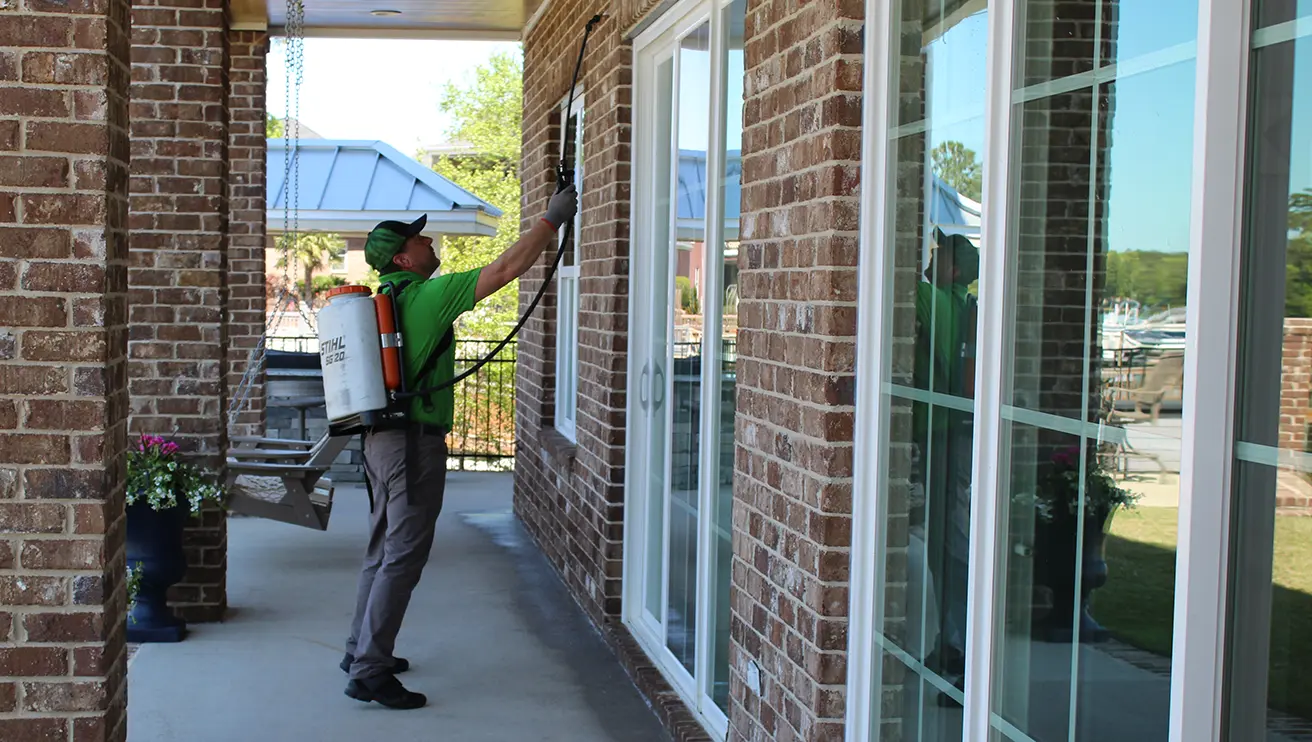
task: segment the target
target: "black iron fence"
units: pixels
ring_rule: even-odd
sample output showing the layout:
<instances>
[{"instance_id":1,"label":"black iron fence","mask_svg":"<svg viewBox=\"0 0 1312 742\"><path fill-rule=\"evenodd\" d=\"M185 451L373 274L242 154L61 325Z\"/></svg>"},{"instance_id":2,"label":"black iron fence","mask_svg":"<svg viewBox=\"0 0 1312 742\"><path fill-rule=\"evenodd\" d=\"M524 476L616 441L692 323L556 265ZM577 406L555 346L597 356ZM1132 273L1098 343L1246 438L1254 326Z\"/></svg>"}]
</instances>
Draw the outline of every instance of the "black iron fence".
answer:
<instances>
[{"instance_id":1,"label":"black iron fence","mask_svg":"<svg viewBox=\"0 0 1312 742\"><path fill-rule=\"evenodd\" d=\"M512 340L492 359L471 376L455 385L454 427L449 439L451 461L459 461L459 468L506 470L512 469L515 453L515 376L518 344ZM457 340L455 344L456 374L463 373L493 350L500 341Z\"/></svg>"}]
</instances>

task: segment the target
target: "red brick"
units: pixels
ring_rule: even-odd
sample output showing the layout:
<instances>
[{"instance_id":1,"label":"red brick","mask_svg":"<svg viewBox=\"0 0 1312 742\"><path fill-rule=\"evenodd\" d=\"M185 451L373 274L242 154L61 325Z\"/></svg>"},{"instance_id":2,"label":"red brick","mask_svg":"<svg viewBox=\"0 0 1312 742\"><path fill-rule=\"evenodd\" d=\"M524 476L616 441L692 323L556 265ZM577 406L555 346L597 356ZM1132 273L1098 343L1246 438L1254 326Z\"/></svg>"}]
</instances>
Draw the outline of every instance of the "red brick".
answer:
<instances>
[{"instance_id":1,"label":"red brick","mask_svg":"<svg viewBox=\"0 0 1312 742\"><path fill-rule=\"evenodd\" d=\"M22 56L22 82L34 84L86 85L104 85L107 78L107 60L103 55L91 53L76 53L28 52Z\"/></svg>"},{"instance_id":2,"label":"red brick","mask_svg":"<svg viewBox=\"0 0 1312 742\"><path fill-rule=\"evenodd\" d=\"M16 742L66 742L69 732L69 720L65 718L8 718L0 717L0 740L12 740Z\"/></svg>"},{"instance_id":3,"label":"red brick","mask_svg":"<svg viewBox=\"0 0 1312 742\"><path fill-rule=\"evenodd\" d=\"M25 427L31 430L77 430L96 429L104 425L105 411L104 402L95 401L50 400L32 400L27 403L27 413L25 417Z\"/></svg>"},{"instance_id":4,"label":"red brick","mask_svg":"<svg viewBox=\"0 0 1312 742\"><path fill-rule=\"evenodd\" d=\"M24 337L22 347L24 359L36 361L99 361L105 359L106 345L104 333L85 331L70 331L62 332L33 330L26 333Z\"/></svg>"},{"instance_id":5,"label":"red brick","mask_svg":"<svg viewBox=\"0 0 1312 742\"><path fill-rule=\"evenodd\" d=\"M98 682L65 682L51 683L29 682L23 684L24 698L23 706L24 710L35 712L87 712L104 710L107 701L104 681Z\"/></svg>"},{"instance_id":6,"label":"red brick","mask_svg":"<svg viewBox=\"0 0 1312 742\"><path fill-rule=\"evenodd\" d=\"M64 508L60 504L22 501L24 502L0 502L0 524L4 524L5 531L9 533L61 533L64 529L67 518Z\"/></svg>"},{"instance_id":7,"label":"red brick","mask_svg":"<svg viewBox=\"0 0 1312 742\"><path fill-rule=\"evenodd\" d=\"M92 504L90 505L77 505L74 509L74 532L80 534L99 534L105 532L104 506L100 504Z\"/></svg>"},{"instance_id":8,"label":"red brick","mask_svg":"<svg viewBox=\"0 0 1312 742\"><path fill-rule=\"evenodd\" d=\"M105 648L97 645L92 647L81 647L73 649L73 675L84 677L95 677L107 675L110 669L111 659L107 657Z\"/></svg>"},{"instance_id":9,"label":"red brick","mask_svg":"<svg viewBox=\"0 0 1312 742\"><path fill-rule=\"evenodd\" d=\"M28 498L54 499L100 499L105 497L105 474L103 470L95 469L75 469L41 468L26 470L24 477L24 489Z\"/></svg>"},{"instance_id":10,"label":"red brick","mask_svg":"<svg viewBox=\"0 0 1312 742\"><path fill-rule=\"evenodd\" d=\"M67 463L69 456L68 440L65 436L26 434L0 434L0 461L18 464L56 464Z\"/></svg>"},{"instance_id":11,"label":"red brick","mask_svg":"<svg viewBox=\"0 0 1312 742\"><path fill-rule=\"evenodd\" d=\"M17 703L17 683L0 683L0 713L8 714L16 710Z\"/></svg>"},{"instance_id":12,"label":"red brick","mask_svg":"<svg viewBox=\"0 0 1312 742\"><path fill-rule=\"evenodd\" d=\"M105 269L98 265L70 263L34 263L29 266L23 277L23 288L32 291L42 291L66 293L100 293L104 291Z\"/></svg>"},{"instance_id":13,"label":"red brick","mask_svg":"<svg viewBox=\"0 0 1312 742\"><path fill-rule=\"evenodd\" d=\"M72 237L67 230L26 227L8 227L0 226L0 244L4 244L6 256L24 260L66 258L71 254Z\"/></svg>"},{"instance_id":14,"label":"red brick","mask_svg":"<svg viewBox=\"0 0 1312 742\"><path fill-rule=\"evenodd\" d=\"M106 126L98 123L70 123L37 121L28 123L26 134L27 149L33 151L44 151L79 154L108 154L109 141Z\"/></svg>"},{"instance_id":15,"label":"red brick","mask_svg":"<svg viewBox=\"0 0 1312 742\"><path fill-rule=\"evenodd\" d=\"M0 575L0 605L13 606L59 606L64 603L67 590L66 582L62 578Z\"/></svg>"},{"instance_id":16,"label":"red brick","mask_svg":"<svg viewBox=\"0 0 1312 742\"><path fill-rule=\"evenodd\" d=\"M48 90L36 88L6 88L0 107L0 113L15 114L26 117L63 118L70 115L68 93L57 90ZM28 149L35 149L29 141Z\"/></svg>"},{"instance_id":17,"label":"red brick","mask_svg":"<svg viewBox=\"0 0 1312 742\"><path fill-rule=\"evenodd\" d=\"M0 46L11 47L62 47L66 45L70 37L72 25L68 18L17 15L9 14L4 24L0 24ZM0 105L0 112L9 112L5 108Z\"/></svg>"},{"instance_id":18,"label":"red brick","mask_svg":"<svg viewBox=\"0 0 1312 742\"><path fill-rule=\"evenodd\" d=\"M0 648L0 676L17 677L33 677L66 675L69 670L68 650L60 647L17 647L15 648Z\"/></svg>"},{"instance_id":19,"label":"red brick","mask_svg":"<svg viewBox=\"0 0 1312 742\"><path fill-rule=\"evenodd\" d=\"M64 327L68 322L65 299L55 297L0 296L0 316L5 317L5 323L12 327Z\"/></svg>"},{"instance_id":20,"label":"red brick","mask_svg":"<svg viewBox=\"0 0 1312 742\"><path fill-rule=\"evenodd\" d=\"M67 372L64 368L29 366L0 365L0 388L11 394L36 395L59 394L67 391ZM0 297L0 313L5 308L3 297Z\"/></svg>"},{"instance_id":21,"label":"red brick","mask_svg":"<svg viewBox=\"0 0 1312 742\"><path fill-rule=\"evenodd\" d=\"M107 205L104 197L78 194L28 194L23 197L25 212L25 220L28 224L87 225L99 225L105 222Z\"/></svg>"},{"instance_id":22,"label":"red brick","mask_svg":"<svg viewBox=\"0 0 1312 742\"><path fill-rule=\"evenodd\" d=\"M103 621L101 612L79 612L75 613L40 613L25 615L24 625L29 642L56 643L81 643L103 641Z\"/></svg>"},{"instance_id":23,"label":"red brick","mask_svg":"<svg viewBox=\"0 0 1312 742\"><path fill-rule=\"evenodd\" d=\"M21 564L28 569L55 570L83 570L97 568L103 566L103 542L96 540L29 540L22 543Z\"/></svg>"},{"instance_id":24,"label":"red brick","mask_svg":"<svg viewBox=\"0 0 1312 742\"><path fill-rule=\"evenodd\" d=\"M13 614L5 612L0 612L0 642L6 642L10 641L13 624Z\"/></svg>"}]
</instances>

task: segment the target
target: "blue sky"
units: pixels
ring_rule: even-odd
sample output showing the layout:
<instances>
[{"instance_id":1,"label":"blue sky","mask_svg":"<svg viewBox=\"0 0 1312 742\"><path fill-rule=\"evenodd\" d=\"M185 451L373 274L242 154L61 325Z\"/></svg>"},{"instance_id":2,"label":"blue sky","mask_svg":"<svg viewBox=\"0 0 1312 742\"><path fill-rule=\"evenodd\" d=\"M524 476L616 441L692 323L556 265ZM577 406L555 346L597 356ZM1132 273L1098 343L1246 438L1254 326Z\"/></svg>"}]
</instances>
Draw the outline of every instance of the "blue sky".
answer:
<instances>
[{"instance_id":1,"label":"blue sky","mask_svg":"<svg viewBox=\"0 0 1312 742\"><path fill-rule=\"evenodd\" d=\"M379 139L412 156L420 146L444 141L449 122L438 108L443 83L463 80L498 50L518 50L518 43L492 42L407 40L370 40L313 38L304 40L302 84L300 90L300 121L328 139ZM280 45L271 50L268 60L268 111L280 118L286 113L285 60ZM393 115L379 115L392 110Z\"/></svg>"}]
</instances>

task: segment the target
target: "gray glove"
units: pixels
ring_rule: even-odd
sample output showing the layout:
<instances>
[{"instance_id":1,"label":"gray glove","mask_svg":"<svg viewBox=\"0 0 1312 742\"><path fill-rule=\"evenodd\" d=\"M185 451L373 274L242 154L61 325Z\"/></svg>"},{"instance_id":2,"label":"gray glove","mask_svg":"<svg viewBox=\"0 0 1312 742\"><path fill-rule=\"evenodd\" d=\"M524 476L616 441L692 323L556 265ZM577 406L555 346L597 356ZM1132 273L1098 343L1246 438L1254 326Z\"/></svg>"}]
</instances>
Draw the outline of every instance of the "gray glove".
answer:
<instances>
[{"instance_id":1,"label":"gray glove","mask_svg":"<svg viewBox=\"0 0 1312 742\"><path fill-rule=\"evenodd\" d=\"M578 195L576 186L572 184L554 194L550 200L544 217L554 228L559 229L564 223L573 219L578 209Z\"/></svg>"}]
</instances>

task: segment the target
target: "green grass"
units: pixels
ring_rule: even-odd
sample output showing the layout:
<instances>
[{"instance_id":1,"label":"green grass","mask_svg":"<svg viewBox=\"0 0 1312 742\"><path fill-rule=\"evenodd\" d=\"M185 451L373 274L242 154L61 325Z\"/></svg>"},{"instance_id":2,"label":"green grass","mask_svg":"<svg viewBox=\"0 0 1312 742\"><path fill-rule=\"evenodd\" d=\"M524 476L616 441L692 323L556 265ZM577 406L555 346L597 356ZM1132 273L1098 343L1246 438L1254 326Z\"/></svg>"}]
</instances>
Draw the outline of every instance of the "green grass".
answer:
<instances>
[{"instance_id":1,"label":"green grass","mask_svg":"<svg viewBox=\"0 0 1312 742\"><path fill-rule=\"evenodd\" d=\"M1092 615L1122 641L1157 654L1169 655L1171 650L1178 510L1174 508L1143 508L1115 514L1105 549L1109 570L1108 584L1093 593ZM1272 633L1268 699L1270 706L1303 718L1312 718L1312 672L1305 671L1312 663L1312 517L1280 516L1276 520L1276 543L1273 573Z\"/></svg>"}]
</instances>

